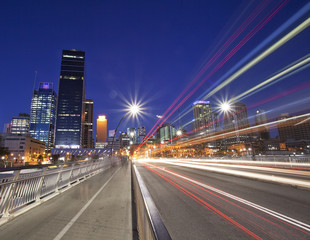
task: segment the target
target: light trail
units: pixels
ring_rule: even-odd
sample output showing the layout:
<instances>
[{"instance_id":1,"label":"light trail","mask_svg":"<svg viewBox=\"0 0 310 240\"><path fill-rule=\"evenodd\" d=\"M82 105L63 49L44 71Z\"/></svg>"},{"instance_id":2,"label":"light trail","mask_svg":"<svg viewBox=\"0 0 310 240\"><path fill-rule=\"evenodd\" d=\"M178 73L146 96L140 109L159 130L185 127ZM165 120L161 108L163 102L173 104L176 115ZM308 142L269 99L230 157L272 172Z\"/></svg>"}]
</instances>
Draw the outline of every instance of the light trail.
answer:
<instances>
[{"instance_id":1,"label":"light trail","mask_svg":"<svg viewBox=\"0 0 310 240\"><path fill-rule=\"evenodd\" d=\"M238 101L243 97L256 90L261 88L266 85L271 83L272 82L293 71L309 63L310 63L310 57L309 53L306 58L306 59L301 60L292 66L286 69L272 77L266 80L246 91L235 97L231 98L231 101L234 102ZM308 67L309 65L305 66Z\"/></svg>"},{"instance_id":2,"label":"light trail","mask_svg":"<svg viewBox=\"0 0 310 240\"><path fill-rule=\"evenodd\" d=\"M288 1L285 0L270 15L261 22L241 41L237 45L213 70L210 74L206 77L186 96L174 109L167 117L166 115L170 110L198 79L199 79L206 70L209 67L213 64L220 54L222 54L236 37L240 35L241 32L233 37L233 40L228 40L224 45L224 49L222 48L215 54L216 58L213 57L198 74L191 82L187 87L179 96L170 106L165 112L162 116L162 118L157 121L141 143L138 148L139 149L161 125L160 122L162 123L166 121L190 96L197 91L206 80L211 76L221 67L247 42L278 12ZM251 21L248 24L255 19L251 17ZM158 126L154 131L153 129L158 125ZM241 26L243 30L245 29Z\"/></svg>"},{"instance_id":3,"label":"light trail","mask_svg":"<svg viewBox=\"0 0 310 240\"><path fill-rule=\"evenodd\" d=\"M172 160L166 159L166 161L169 161L177 163L185 163L204 166L226 167L240 169L247 169L252 170L267 171L277 173L282 173L291 174L310 177L310 172L305 169L303 170L299 168L298 170L291 169L275 168L271 168L267 166L261 166L245 165L241 165L236 163L232 161L227 162L231 164L216 162L209 162L201 160L197 160L181 159ZM309 163L308 165L304 165L310 167ZM156 160L152 162L157 162Z\"/></svg>"},{"instance_id":4,"label":"light trail","mask_svg":"<svg viewBox=\"0 0 310 240\"><path fill-rule=\"evenodd\" d=\"M242 100L245 96L248 97L250 93L256 93L262 90L266 87L268 87L277 82L280 80L282 80L307 68L310 66L310 56L309 54L304 57L294 62L295 64L291 65L293 64L288 65L291 66L284 69L284 70L259 84L244 92L235 97L229 101L234 102ZM298 88L297 89L299 90L304 88L310 85L306 83ZM191 121L182 125L182 129L193 122ZM288 95L288 92L284 92L280 96ZM268 100L264 100L263 102L265 103L271 101L270 99ZM290 90L289 93L297 91L295 87L295 90ZM278 95L277 97L273 97L272 100L273 100L280 97ZM261 103L257 104L254 105L256 106L261 105ZM248 107L249 110L252 107Z\"/></svg>"},{"instance_id":5,"label":"light trail","mask_svg":"<svg viewBox=\"0 0 310 240\"><path fill-rule=\"evenodd\" d=\"M283 45L305 29L310 26L310 18L307 18L307 19L295 28L266 50L239 70L213 90L204 97L203 100L207 99L213 95L225 86L232 82L233 81L238 77L247 71L265 58Z\"/></svg>"},{"instance_id":6,"label":"light trail","mask_svg":"<svg viewBox=\"0 0 310 240\"><path fill-rule=\"evenodd\" d=\"M296 219L292 218L280 213L267 208L249 201L244 199L228 193L221 190L213 187L204 183L191 178L180 174L162 167L156 166L152 164L150 164L151 166L161 170L162 171L168 173L181 179L183 179L187 181L217 193L234 200L261 211L271 216L283 221L287 223L295 226L308 232L307 234L310 235L310 225L302 222ZM168 162L164 162L169 164L171 164Z\"/></svg>"},{"instance_id":7,"label":"light trail","mask_svg":"<svg viewBox=\"0 0 310 240\"><path fill-rule=\"evenodd\" d=\"M148 169L161 177L173 186L175 187L189 197L199 204L217 215L225 219L236 227L243 231L251 236L256 239L263 239L257 235L236 221L211 205L195 195L181 186L172 181L159 173L160 172L155 171L148 167L145 167Z\"/></svg>"},{"instance_id":8,"label":"light trail","mask_svg":"<svg viewBox=\"0 0 310 240\"><path fill-rule=\"evenodd\" d=\"M180 147L184 146L200 144L202 143L209 142L225 138L234 136L238 133L239 135L253 133L254 131L258 131L263 128L268 126L269 127L275 126L276 124L280 123L284 123L288 124L293 121L303 118L308 117L310 117L310 113L306 113L308 114L304 114L297 116L295 116L290 118L282 119L250 127L236 130L222 133L216 132L211 136L203 136L198 137L178 143L177 143L172 146L176 147ZM153 152L155 153L163 150L167 147L165 147L155 151Z\"/></svg>"},{"instance_id":9,"label":"light trail","mask_svg":"<svg viewBox=\"0 0 310 240\"><path fill-rule=\"evenodd\" d=\"M160 122L165 122L162 120L170 110L181 98L194 84L206 71L217 59L235 40L249 25L263 10L270 1L269 0L267 1L263 1L253 12L238 28L233 34L214 55L205 65L198 73L193 79L181 93L168 108L162 115L163 116L159 119L157 121L152 128L148 133L145 138L148 139L148 137L153 134L151 134L152 130L158 125L160 125Z\"/></svg>"},{"instance_id":10,"label":"light trail","mask_svg":"<svg viewBox=\"0 0 310 240\"><path fill-rule=\"evenodd\" d=\"M223 81L232 74L240 67L247 62L261 50L263 49L276 38L281 34L289 27L299 19L310 11L310 2L309 2L301 9L284 23L261 43L242 59L226 73L216 82L219 83ZM204 96L207 94L212 90L212 87L209 87L204 93L200 95L197 99L202 99L202 98L206 99L208 98ZM185 111L180 117L182 118L190 112L191 112L190 105L187 110L185 108L184 112ZM174 122L177 120L173 121Z\"/></svg>"},{"instance_id":11,"label":"light trail","mask_svg":"<svg viewBox=\"0 0 310 240\"><path fill-rule=\"evenodd\" d=\"M167 164L179 166L207 171L215 172L225 174L252 179L271 182L279 183L289 185L302 187L308 189L310 189L310 181L303 180L299 180L292 178L276 176L272 175L272 176L265 174L248 172L240 171L236 170L226 169L209 166L205 166L189 163L184 163L172 161L158 160L156 161L158 162L165 163Z\"/></svg>"}]
</instances>

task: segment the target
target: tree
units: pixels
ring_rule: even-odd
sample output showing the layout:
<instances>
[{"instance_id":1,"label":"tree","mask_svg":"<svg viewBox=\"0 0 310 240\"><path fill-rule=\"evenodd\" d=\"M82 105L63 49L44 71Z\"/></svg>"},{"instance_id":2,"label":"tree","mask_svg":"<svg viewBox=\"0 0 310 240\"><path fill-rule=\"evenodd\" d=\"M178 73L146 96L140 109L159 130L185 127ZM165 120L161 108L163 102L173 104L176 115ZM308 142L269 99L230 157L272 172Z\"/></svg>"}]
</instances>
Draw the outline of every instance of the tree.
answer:
<instances>
[{"instance_id":1,"label":"tree","mask_svg":"<svg viewBox=\"0 0 310 240\"><path fill-rule=\"evenodd\" d=\"M3 147L0 147L0 156L3 156L11 154L10 153L7 148Z\"/></svg>"}]
</instances>

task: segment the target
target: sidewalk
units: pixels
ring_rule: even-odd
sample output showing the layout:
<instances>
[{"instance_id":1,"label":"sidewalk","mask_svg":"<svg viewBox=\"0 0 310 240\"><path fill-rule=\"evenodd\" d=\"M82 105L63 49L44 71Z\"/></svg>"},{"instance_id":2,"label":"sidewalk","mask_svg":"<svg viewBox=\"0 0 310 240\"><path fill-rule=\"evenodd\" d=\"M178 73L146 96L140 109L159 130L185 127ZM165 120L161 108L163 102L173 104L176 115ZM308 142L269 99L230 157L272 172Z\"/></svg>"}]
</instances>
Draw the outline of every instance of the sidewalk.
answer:
<instances>
[{"instance_id":1,"label":"sidewalk","mask_svg":"<svg viewBox=\"0 0 310 240\"><path fill-rule=\"evenodd\" d=\"M126 163L94 176L63 193L11 221L0 227L0 239L49 239L53 240L60 239L73 239L77 240L94 239L132 239L132 209L131 186L131 167L130 163Z\"/></svg>"}]
</instances>

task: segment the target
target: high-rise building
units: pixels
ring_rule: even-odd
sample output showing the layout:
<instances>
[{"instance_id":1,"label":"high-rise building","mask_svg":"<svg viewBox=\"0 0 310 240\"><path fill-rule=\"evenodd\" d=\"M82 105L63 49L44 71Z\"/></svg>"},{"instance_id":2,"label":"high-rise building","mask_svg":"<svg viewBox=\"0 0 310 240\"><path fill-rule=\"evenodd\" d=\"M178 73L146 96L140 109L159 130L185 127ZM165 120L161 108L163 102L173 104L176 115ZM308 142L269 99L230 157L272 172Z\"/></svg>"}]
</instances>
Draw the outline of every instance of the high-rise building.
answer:
<instances>
[{"instance_id":1,"label":"high-rise building","mask_svg":"<svg viewBox=\"0 0 310 240\"><path fill-rule=\"evenodd\" d=\"M83 129L83 143L82 147L85 148L93 148L93 106L94 103L92 99L86 99L83 103L84 114Z\"/></svg>"},{"instance_id":2,"label":"high-rise building","mask_svg":"<svg viewBox=\"0 0 310 240\"><path fill-rule=\"evenodd\" d=\"M84 76L85 56L85 52L76 50L63 50L62 55L61 70L59 82L58 96L57 113L56 123L55 142L56 148L80 148L82 145L82 124L84 111L83 108L83 101L85 98L85 82Z\"/></svg>"},{"instance_id":3,"label":"high-rise building","mask_svg":"<svg viewBox=\"0 0 310 240\"><path fill-rule=\"evenodd\" d=\"M97 119L96 137L96 143L99 142L106 142L107 140L107 119L105 115L99 115Z\"/></svg>"},{"instance_id":4,"label":"high-rise building","mask_svg":"<svg viewBox=\"0 0 310 240\"><path fill-rule=\"evenodd\" d=\"M255 124L258 125L262 125L268 123L268 120L267 115L265 111L261 109L260 109L256 111L255 116ZM258 134L259 139L261 139L265 140L270 139L270 135L269 130L267 126L264 126L259 129Z\"/></svg>"},{"instance_id":5,"label":"high-rise building","mask_svg":"<svg viewBox=\"0 0 310 240\"><path fill-rule=\"evenodd\" d=\"M138 127L138 143L141 143L145 137L146 135L146 130L144 126L140 126L142 127Z\"/></svg>"},{"instance_id":6,"label":"high-rise building","mask_svg":"<svg viewBox=\"0 0 310 240\"><path fill-rule=\"evenodd\" d=\"M136 144L137 142L137 137L136 128L127 128L127 135L129 136L130 140L130 144Z\"/></svg>"},{"instance_id":7,"label":"high-rise building","mask_svg":"<svg viewBox=\"0 0 310 240\"><path fill-rule=\"evenodd\" d=\"M46 150L50 150L54 144L54 136L56 113L56 101L57 97L52 83L40 82L38 90L34 90L31 103L30 128L29 132L33 138L37 139L46 143Z\"/></svg>"},{"instance_id":8,"label":"high-rise building","mask_svg":"<svg viewBox=\"0 0 310 240\"><path fill-rule=\"evenodd\" d=\"M176 135L176 130L174 126L169 123L164 123L161 127L157 129L157 132L156 137L159 142L160 143L164 143L164 142L172 140Z\"/></svg>"},{"instance_id":9,"label":"high-rise building","mask_svg":"<svg viewBox=\"0 0 310 240\"><path fill-rule=\"evenodd\" d=\"M11 123L11 133L14 134L20 134L24 135L29 133L29 124L30 118L29 114L25 113L19 113L19 116L13 117Z\"/></svg>"},{"instance_id":10,"label":"high-rise building","mask_svg":"<svg viewBox=\"0 0 310 240\"><path fill-rule=\"evenodd\" d=\"M211 132L217 130L219 126L219 122L218 115L217 113L212 111L212 107L211 106L210 101L197 101L193 103L193 113L194 117L193 122L193 130L206 130L207 132Z\"/></svg>"},{"instance_id":11,"label":"high-rise building","mask_svg":"<svg viewBox=\"0 0 310 240\"><path fill-rule=\"evenodd\" d=\"M297 140L310 140L310 121L309 117L304 117L296 119L293 119L295 118L288 115L290 114L284 113L277 119L279 120L283 120L287 119L291 121L281 121L277 123L277 126L279 134L280 141Z\"/></svg>"},{"instance_id":12,"label":"high-rise building","mask_svg":"<svg viewBox=\"0 0 310 240\"><path fill-rule=\"evenodd\" d=\"M212 120L211 113L212 115L212 110L211 105L209 101L197 101L193 103L193 113L194 117L193 128L194 130L204 128L208 128L207 122L208 123L210 123Z\"/></svg>"}]
</instances>

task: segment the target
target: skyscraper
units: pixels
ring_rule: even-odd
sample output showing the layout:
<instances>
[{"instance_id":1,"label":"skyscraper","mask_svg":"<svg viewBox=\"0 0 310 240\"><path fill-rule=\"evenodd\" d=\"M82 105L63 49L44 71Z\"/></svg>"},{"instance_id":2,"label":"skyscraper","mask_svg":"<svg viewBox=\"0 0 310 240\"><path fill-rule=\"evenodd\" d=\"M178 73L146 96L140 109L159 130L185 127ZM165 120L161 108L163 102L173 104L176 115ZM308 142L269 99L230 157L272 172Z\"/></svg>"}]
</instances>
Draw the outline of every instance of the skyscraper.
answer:
<instances>
[{"instance_id":1,"label":"skyscraper","mask_svg":"<svg viewBox=\"0 0 310 240\"><path fill-rule=\"evenodd\" d=\"M56 148L80 148L82 145L82 123L84 111L83 110L83 101L85 97L84 78L85 52L76 50L63 50L62 55L61 70L59 82L58 96L57 113L56 123L55 142Z\"/></svg>"},{"instance_id":2,"label":"skyscraper","mask_svg":"<svg viewBox=\"0 0 310 240\"><path fill-rule=\"evenodd\" d=\"M157 132L156 137L159 142L160 143L164 143L164 142L172 140L176 135L176 131L174 126L169 123L163 123L161 127L157 129Z\"/></svg>"},{"instance_id":3,"label":"skyscraper","mask_svg":"<svg viewBox=\"0 0 310 240\"><path fill-rule=\"evenodd\" d=\"M265 111L261 109L260 109L256 111L255 116L255 123L256 125L260 125L268 123L268 120L267 115ZM262 129L258 132L258 136L261 140L262 139L266 140L270 138L270 135L268 127L265 126L261 128Z\"/></svg>"},{"instance_id":4,"label":"skyscraper","mask_svg":"<svg viewBox=\"0 0 310 240\"><path fill-rule=\"evenodd\" d=\"M29 133L29 124L30 118L29 114L25 113L19 113L19 116L13 117L11 123L11 133L14 134L20 134L24 135Z\"/></svg>"},{"instance_id":5,"label":"skyscraper","mask_svg":"<svg viewBox=\"0 0 310 240\"><path fill-rule=\"evenodd\" d=\"M95 147L93 145L93 103L94 103L92 99L86 99L83 103L84 114L83 129L83 148L91 148Z\"/></svg>"},{"instance_id":6,"label":"skyscraper","mask_svg":"<svg viewBox=\"0 0 310 240\"><path fill-rule=\"evenodd\" d=\"M196 130L207 130L208 132L215 131L219 126L218 114L214 112L212 112L212 108L210 102L211 101L197 101L193 103L193 113L194 117L193 124L193 129Z\"/></svg>"},{"instance_id":7,"label":"skyscraper","mask_svg":"<svg viewBox=\"0 0 310 240\"><path fill-rule=\"evenodd\" d=\"M41 141L45 142L46 146L45 150L49 150L53 147L54 141L54 134L56 107L56 100L57 96L54 90L53 83L48 83L44 82L39 84L39 90L34 90L31 103L30 128L30 133L32 137Z\"/></svg>"},{"instance_id":8,"label":"skyscraper","mask_svg":"<svg viewBox=\"0 0 310 240\"><path fill-rule=\"evenodd\" d=\"M146 130L144 126L140 126L142 127L138 127L138 143L141 143L145 137L146 135Z\"/></svg>"},{"instance_id":9,"label":"skyscraper","mask_svg":"<svg viewBox=\"0 0 310 240\"><path fill-rule=\"evenodd\" d=\"M106 142L107 140L107 119L105 115L99 115L97 119L96 137L96 143L99 142Z\"/></svg>"}]
</instances>

